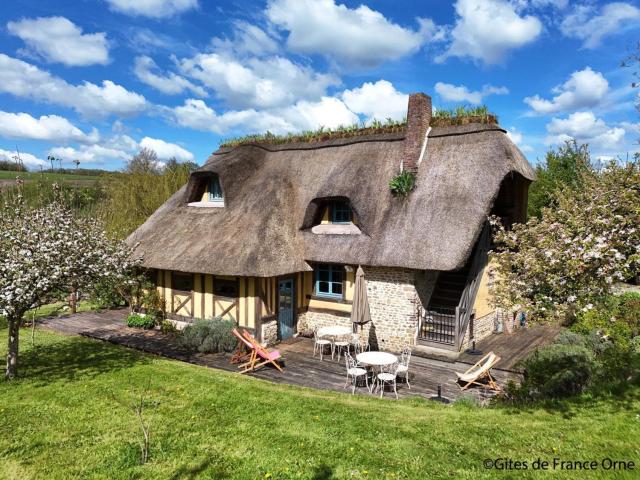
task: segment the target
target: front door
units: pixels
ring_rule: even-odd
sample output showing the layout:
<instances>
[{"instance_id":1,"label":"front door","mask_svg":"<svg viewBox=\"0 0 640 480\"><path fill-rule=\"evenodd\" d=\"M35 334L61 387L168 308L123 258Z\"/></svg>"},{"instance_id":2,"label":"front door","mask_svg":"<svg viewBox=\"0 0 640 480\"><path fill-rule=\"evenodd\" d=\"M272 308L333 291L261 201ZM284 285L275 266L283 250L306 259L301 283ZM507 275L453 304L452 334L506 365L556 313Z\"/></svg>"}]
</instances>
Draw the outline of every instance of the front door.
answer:
<instances>
[{"instance_id":1,"label":"front door","mask_svg":"<svg viewBox=\"0 0 640 480\"><path fill-rule=\"evenodd\" d=\"M293 302L294 298L294 284L293 279L283 279L278 281L278 336L280 340L291 338L294 333L294 307Z\"/></svg>"}]
</instances>

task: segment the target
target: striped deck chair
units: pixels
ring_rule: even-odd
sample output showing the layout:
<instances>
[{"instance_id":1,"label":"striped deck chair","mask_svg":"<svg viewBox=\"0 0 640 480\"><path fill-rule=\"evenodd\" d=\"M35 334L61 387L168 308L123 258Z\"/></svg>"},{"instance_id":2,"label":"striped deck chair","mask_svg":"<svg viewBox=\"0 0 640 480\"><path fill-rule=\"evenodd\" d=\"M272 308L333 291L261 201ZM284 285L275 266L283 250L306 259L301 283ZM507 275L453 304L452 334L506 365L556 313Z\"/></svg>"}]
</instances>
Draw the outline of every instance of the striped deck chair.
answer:
<instances>
[{"instance_id":1,"label":"striped deck chair","mask_svg":"<svg viewBox=\"0 0 640 480\"><path fill-rule=\"evenodd\" d=\"M255 370L269 363L281 372L284 371L277 361L283 358L278 350L270 351L261 345L247 330L242 332L243 337L251 344L254 352L252 358L246 368L242 373Z\"/></svg>"},{"instance_id":2,"label":"striped deck chair","mask_svg":"<svg viewBox=\"0 0 640 480\"><path fill-rule=\"evenodd\" d=\"M235 364L244 363L250 360L254 350L250 342L245 339L235 327L232 331L232 333L238 340L238 344L231 358L230 363Z\"/></svg>"},{"instance_id":3,"label":"striped deck chair","mask_svg":"<svg viewBox=\"0 0 640 480\"><path fill-rule=\"evenodd\" d=\"M501 390L500 386L495 381L491 374L490 369L500 361L500 357L496 356L493 352L490 352L486 355L464 373L455 372L458 378L457 382L462 391L472 385L476 385L484 387L488 387L497 391ZM482 380L487 380L486 384L480 382Z\"/></svg>"}]
</instances>

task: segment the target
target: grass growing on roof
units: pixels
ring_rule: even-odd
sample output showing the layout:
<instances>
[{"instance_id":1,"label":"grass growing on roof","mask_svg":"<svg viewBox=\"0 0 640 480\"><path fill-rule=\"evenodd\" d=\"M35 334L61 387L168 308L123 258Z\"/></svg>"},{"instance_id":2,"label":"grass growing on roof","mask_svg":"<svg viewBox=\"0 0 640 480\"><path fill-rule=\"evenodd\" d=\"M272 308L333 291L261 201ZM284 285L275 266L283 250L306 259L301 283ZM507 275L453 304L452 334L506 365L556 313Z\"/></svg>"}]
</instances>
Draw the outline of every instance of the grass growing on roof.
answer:
<instances>
[{"instance_id":1,"label":"grass growing on roof","mask_svg":"<svg viewBox=\"0 0 640 480\"><path fill-rule=\"evenodd\" d=\"M234 147L249 144L266 144L311 143L339 138L348 138L372 134L395 133L401 133L406 130L407 120L397 121L389 118L383 122L375 119L367 123L357 123L347 126L339 126L333 129L322 127L316 130L310 130L297 133L290 133L283 135L278 135L268 132L261 134L252 134L223 140L220 147ZM458 125L466 123L497 123L497 116L489 112L485 105L473 107L469 106L461 106L451 110L435 109L431 121L431 126L443 126Z\"/></svg>"},{"instance_id":2,"label":"grass growing on roof","mask_svg":"<svg viewBox=\"0 0 640 480\"><path fill-rule=\"evenodd\" d=\"M38 479L99 478L119 479L214 478L252 479L377 478L493 478L498 472L482 467L484 458L541 459L638 459L638 390L618 399L564 401L528 409L478 408L464 404L447 406L422 400L390 400L281 385L152 356L99 341L38 331L35 351L23 340L20 380L0 383L0 478ZM149 384L148 404L144 412L151 429L150 461L140 466L139 427L133 413L118 402L130 399L132 385L137 392ZM548 478L549 472L526 471L527 478ZM0 356L6 351L6 332L0 333ZM554 472L554 478L575 478L575 472ZM625 478L625 473L611 472L611 478ZM637 472L627 472L630 479Z\"/></svg>"}]
</instances>

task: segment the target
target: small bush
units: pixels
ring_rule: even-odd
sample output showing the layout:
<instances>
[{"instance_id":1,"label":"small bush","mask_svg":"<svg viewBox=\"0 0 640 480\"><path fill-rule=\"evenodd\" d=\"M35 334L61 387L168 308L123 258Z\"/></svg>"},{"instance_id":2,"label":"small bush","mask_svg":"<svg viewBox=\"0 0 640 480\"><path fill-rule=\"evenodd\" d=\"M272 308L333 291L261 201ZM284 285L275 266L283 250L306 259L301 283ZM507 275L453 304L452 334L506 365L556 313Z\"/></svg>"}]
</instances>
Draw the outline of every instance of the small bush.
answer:
<instances>
[{"instance_id":1,"label":"small bush","mask_svg":"<svg viewBox=\"0 0 640 480\"><path fill-rule=\"evenodd\" d=\"M586 347L586 338L582 335L568 330L564 330L556 337L553 343L563 345L570 345Z\"/></svg>"},{"instance_id":2,"label":"small bush","mask_svg":"<svg viewBox=\"0 0 640 480\"><path fill-rule=\"evenodd\" d=\"M628 345L632 339L640 334L640 294L633 292L618 295L607 296L600 304L585 312L579 312L576 316L576 321L572 327L573 331L585 334L589 334L594 331L600 331L614 342Z\"/></svg>"},{"instance_id":3,"label":"small bush","mask_svg":"<svg viewBox=\"0 0 640 480\"><path fill-rule=\"evenodd\" d=\"M178 332L178 331L174 324L168 320L167 321L166 319L161 322L160 327L161 332L165 334L174 334Z\"/></svg>"},{"instance_id":4,"label":"small bush","mask_svg":"<svg viewBox=\"0 0 640 480\"><path fill-rule=\"evenodd\" d=\"M524 368L524 379L519 389L518 395L523 398L561 398L575 395L584 391L589 384L596 367L593 354L590 350L583 346L562 344L552 344L539 349L521 363Z\"/></svg>"},{"instance_id":5,"label":"small bush","mask_svg":"<svg viewBox=\"0 0 640 480\"><path fill-rule=\"evenodd\" d=\"M127 327L149 329L154 328L156 322L154 317L149 315L144 314L132 313L127 317L126 322Z\"/></svg>"},{"instance_id":6,"label":"small bush","mask_svg":"<svg viewBox=\"0 0 640 480\"><path fill-rule=\"evenodd\" d=\"M405 197L415 188L416 178L414 173L408 171L404 171L392 179L389 184L390 189L393 195Z\"/></svg>"},{"instance_id":7,"label":"small bush","mask_svg":"<svg viewBox=\"0 0 640 480\"><path fill-rule=\"evenodd\" d=\"M235 322L231 320L225 320L218 318L210 320L198 320L195 324L185 327L180 334L180 344L185 348L203 353L215 353L225 351L232 351L236 345L236 339L232 333L232 329L235 328Z\"/></svg>"}]
</instances>

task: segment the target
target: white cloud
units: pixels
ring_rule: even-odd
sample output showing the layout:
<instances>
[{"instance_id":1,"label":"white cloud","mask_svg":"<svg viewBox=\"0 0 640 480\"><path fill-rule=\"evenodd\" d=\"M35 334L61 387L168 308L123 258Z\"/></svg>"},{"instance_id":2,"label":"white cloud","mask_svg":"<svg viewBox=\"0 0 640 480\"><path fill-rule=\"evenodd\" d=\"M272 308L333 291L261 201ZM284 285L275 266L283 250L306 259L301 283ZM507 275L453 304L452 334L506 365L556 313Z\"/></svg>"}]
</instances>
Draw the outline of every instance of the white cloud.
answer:
<instances>
[{"instance_id":1,"label":"white cloud","mask_svg":"<svg viewBox=\"0 0 640 480\"><path fill-rule=\"evenodd\" d=\"M150 17L156 19L170 17L174 15L182 13L198 6L198 0L106 0L112 9L121 13L129 15Z\"/></svg>"},{"instance_id":2,"label":"white cloud","mask_svg":"<svg viewBox=\"0 0 640 480\"><path fill-rule=\"evenodd\" d=\"M489 64L497 64L502 62L506 57L509 51L523 46L535 40L542 31L542 24L536 17L528 15L523 17L518 14L512 4L504 0L457 0L456 5L457 16L456 23L451 32L452 42L445 53L437 57L436 61L443 61L449 57L468 57Z\"/></svg>"},{"instance_id":3,"label":"white cloud","mask_svg":"<svg viewBox=\"0 0 640 480\"><path fill-rule=\"evenodd\" d=\"M83 34L82 29L64 17L41 17L33 19L25 19L15 22L9 22L6 27L10 33L22 39L31 50L51 62L58 62L70 66L83 66L95 64L107 64L109 60L109 49L106 34L102 32L90 34Z\"/></svg>"},{"instance_id":4,"label":"white cloud","mask_svg":"<svg viewBox=\"0 0 640 480\"><path fill-rule=\"evenodd\" d=\"M401 120L406 116L408 100L408 95L400 92L389 82L385 80L380 80L375 83L366 82L360 87L344 91L341 96L342 100L352 112L365 115L368 122L374 119L383 120L390 118L397 120Z\"/></svg>"},{"instance_id":5,"label":"white cloud","mask_svg":"<svg viewBox=\"0 0 640 480\"><path fill-rule=\"evenodd\" d=\"M352 9L343 4L336 4L334 0L271 0L267 7L266 14L269 21L276 26L288 32L287 45L292 51L308 54L323 54L348 66L369 67L377 65L385 61L397 59L418 50L425 42L441 38L442 32L429 19L418 19L419 28L415 30L398 25L390 21L379 12L371 9L364 4Z\"/></svg>"},{"instance_id":6,"label":"white cloud","mask_svg":"<svg viewBox=\"0 0 640 480\"><path fill-rule=\"evenodd\" d=\"M476 105L481 104L485 96L494 95L504 95L509 93L509 90L505 87L496 87L489 85L484 85L480 91L470 91L466 86L462 85L457 86L452 84L440 82L435 84L435 90L443 100L455 102L465 102Z\"/></svg>"},{"instance_id":7,"label":"white cloud","mask_svg":"<svg viewBox=\"0 0 640 480\"><path fill-rule=\"evenodd\" d=\"M604 5L597 14L594 5L585 4L577 5L572 12L562 21L560 29L565 36L582 40L584 48L592 49L598 47L604 38L613 34L622 32L627 28L637 28L640 24L640 9L630 3L614 2Z\"/></svg>"},{"instance_id":8,"label":"white cloud","mask_svg":"<svg viewBox=\"0 0 640 480\"><path fill-rule=\"evenodd\" d=\"M16 138L62 142L67 142L72 141L84 143L95 143L99 141L100 137L98 132L94 127L89 134L82 131L71 123L66 118L55 115L47 115L36 118L27 113L13 113L0 111L0 136L8 138Z\"/></svg>"},{"instance_id":9,"label":"white cloud","mask_svg":"<svg viewBox=\"0 0 640 480\"><path fill-rule=\"evenodd\" d=\"M217 50L230 51L236 52L240 54L245 54L257 56L268 54L272 54L278 51L278 43L272 36L260 28L256 26L243 21L238 21L233 23L233 33L231 39L226 39L214 38L212 43Z\"/></svg>"},{"instance_id":10,"label":"white cloud","mask_svg":"<svg viewBox=\"0 0 640 480\"><path fill-rule=\"evenodd\" d=\"M278 56L259 58L240 59L225 52L204 53L179 61L182 73L198 80L211 89L231 107L250 108L254 107L265 108L289 105L298 100L317 99L323 95L327 87L339 84L339 79L332 75L315 73L311 68L296 64L286 58Z\"/></svg>"},{"instance_id":11,"label":"white cloud","mask_svg":"<svg viewBox=\"0 0 640 480\"><path fill-rule=\"evenodd\" d=\"M194 84L188 80L172 72L168 73L165 77L157 72L158 68L155 62L149 56L140 56L135 58L134 67L134 72L137 78L142 82L166 94L173 95L180 94L187 90L198 96L206 97L207 93L203 88Z\"/></svg>"},{"instance_id":12,"label":"white cloud","mask_svg":"<svg viewBox=\"0 0 640 480\"><path fill-rule=\"evenodd\" d=\"M157 139L148 137L144 137L139 144L141 148L145 148L154 150L160 160L167 160L173 158L182 162L194 160L194 155L190 152L176 144L167 142L161 139Z\"/></svg>"},{"instance_id":13,"label":"white cloud","mask_svg":"<svg viewBox=\"0 0 640 480\"><path fill-rule=\"evenodd\" d=\"M593 71L590 67L586 67L584 70L573 72L570 77L565 83L554 88L552 92L558 94L551 100L546 100L537 95L525 98L524 101L532 108L533 112L540 114L547 114L579 109L592 108L599 105L604 99L609 90L609 86L608 82L600 72Z\"/></svg>"},{"instance_id":14,"label":"white cloud","mask_svg":"<svg viewBox=\"0 0 640 480\"><path fill-rule=\"evenodd\" d=\"M187 99L182 106L174 108L170 113L175 122L181 126L203 131L209 131L219 134L226 134L232 131L247 133L260 133L268 131L278 134L314 129L321 127L334 128L340 125L349 125L358 121L358 116L347 108L345 104L339 99L334 97L323 97L318 101L313 102L302 100L290 106L264 110L247 109L243 110L232 110L219 114L201 100L193 99Z\"/></svg>"},{"instance_id":15,"label":"white cloud","mask_svg":"<svg viewBox=\"0 0 640 480\"><path fill-rule=\"evenodd\" d=\"M554 118L548 123L546 127L548 134L545 143L549 145L558 144L570 139L574 139L583 143L589 143L593 150L598 151L606 150L618 152L623 150L625 145L625 129L618 127L611 127L606 124L604 120L596 117L593 112L588 111L574 113L563 119L558 118Z\"/></svg>"},{"instance_id":16,"label":"white cloud","mask_svg":"<svg viewBox=\"0 0 640 480\"><path fill-rule=\"evenodd\" d=\"M102 117L112 115L129 116L144 110L147 106L146 100L142 95L129 91L123 87L109 80L104 80L100 86L86 81L80 85L73 85L33 65L0 53L0 92L9 93L16 96L41 101L71 108L88 117Z\"/></svg>"},{"instance_id":17,"label":"white cloud","mask_svg":"<svg viewBox=\"0 0 640 480\"><path fill-rule=\"evenodd\" d=\"M19 155L22 162L28 169L30 169L42 166L46 166L48 164L44 160L39 158L32 154L25 152L20 152ZM0 160L5 161L11 162L15 162L13 157L18 154L14 151L9 151L0 149Z\"/></svg>"},{"instance_id":18,"label":"white cloud","mask_svg":"<svg viewBox=\"0 0 640 480\"><path fill-rule=\"evenodd\" d=\"M529 145L523 144L523 134L514 127L510 127L507 131L507 135L511 140L514 143L520 148L522 152L529 153L533 152L535 150Z\"/></svg>"},{"instance_id":19,"label":"white cloud","mask_svg":"<svg viewBox=\"0 0 640 480\"><path fill-rule=\"evenodd\" d=\"M102 164L110 160L119 160L124 161L130 158L132 153L118 149L106 147L102 145L94 145L86 146L86 145L78 148L70 147L53 147L48 151L48 155L52 155L57 158L61 158L64 163L70 163L77 159L83 164Z\"/></svg>"}]
</instances>

